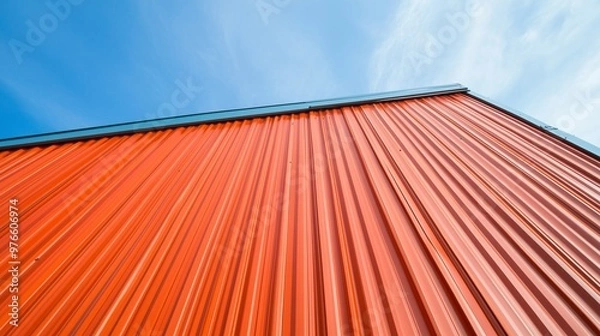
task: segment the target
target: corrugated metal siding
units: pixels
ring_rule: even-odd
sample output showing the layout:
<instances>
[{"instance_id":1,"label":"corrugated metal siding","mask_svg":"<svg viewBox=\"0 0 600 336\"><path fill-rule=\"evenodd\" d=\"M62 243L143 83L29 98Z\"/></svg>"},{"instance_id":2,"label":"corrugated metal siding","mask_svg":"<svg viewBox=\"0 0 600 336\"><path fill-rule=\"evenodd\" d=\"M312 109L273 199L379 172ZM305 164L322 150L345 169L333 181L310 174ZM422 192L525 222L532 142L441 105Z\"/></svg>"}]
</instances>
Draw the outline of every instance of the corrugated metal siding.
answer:
<instances>
[{"instance_id":1,"label":"corrugated metal siding","mask_svg":"<svg viewBox=\"0 0 600 336\"><path fill-rule=\"evenodd\" d=\"M16 329L3 318L0 333L30 335L113 333L142 334L412 334L600 334L600 162L464 94L450 95L190 127L0 153L0 193L2 222L8 223L8 200L16 196L20 200L21 320ZM7 311L9 274L2 271L0 301ZM8 246L8 229L6 224L0 230L2 246ZM7 251L1 253L2 265L8 265Z\"/></svg>"}]
</instances>

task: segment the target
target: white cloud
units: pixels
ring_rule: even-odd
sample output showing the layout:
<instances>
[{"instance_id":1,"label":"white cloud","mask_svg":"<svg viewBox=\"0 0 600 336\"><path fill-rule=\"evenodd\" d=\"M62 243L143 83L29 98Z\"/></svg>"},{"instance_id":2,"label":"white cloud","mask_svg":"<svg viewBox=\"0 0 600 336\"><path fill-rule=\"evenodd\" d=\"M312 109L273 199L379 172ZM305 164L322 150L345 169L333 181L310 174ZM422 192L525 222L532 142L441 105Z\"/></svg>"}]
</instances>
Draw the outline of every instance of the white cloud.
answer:
<instances>
[{"instance_id":1,"label":"white cloud","mask_svg":"<svg viewBox=\"0 0 600 336\"><path fill-rule=\"evenodd\" d=\"M591 58L580 66L578 71L571 76L565 78L561 81L555 82L555 87L550 90L540 90L536 92L539 99L532 99L525 108L530 114L550 124L560 128L600 147L600 134L598 130L600 123L600 52L595 58ZM551 90L551 94L544 93Z\"/></svg>"},{"instance_id":2,"label":"white cloud","mask_svg":"<svg viewBox=\"0 0 600 336\"><path fill-rule=\"evenodd\" d=\"M430 10L436 6L435 1L426 1L413 0L409 1L404 1L402 6L400 6L390 26L389 35L374 52L372 58L370 66L370 72L372 76L370 87L372 91L384 91L397 89L410 79L415 72L408 57L414 51L422 52L423 40L423 31L433 31L434 23L432 18L434 12Z\"/></svg>"},{"instance_id":3,"label":"white cloud","mask_svg":"<svg viewBox=\"0 0 600 336\"><path fill-rule=\"evenodd\" d=\"M284 7L279 14L270 16L269 24L265 25L256 9L254 1L236 3L226 2L198 4L196 8L189 8L183 13L178 13L177 20L160 18L164 11L160 5L147 6L140 4L140 16L144 18L150 38L157 39L157 44L176 46L176 51L163 53L164 61L177 65L199 80L211 83L217 83L230 90L228 103L233 102L237 106L250 106L276 102L290 102L302 97L310 97L335 95L335 79L323 49L311 36L305 33L304 27L308 22L296 20L292 14L293 6ZM167 34L163 36L152 33L156 28L157 17L159 22L166 26ZM205 16L210 12L210 21L199 25L197 17ZM210 31L205 31L206 27L210 27ZM218 108L223 108L223 101Z\"/></svg>"},{"instance_id":4,"label":"white cloud","mask_svg":"<svg viewBox=\"0 0 600 336\"><path fill-rule=\"evenodd\" d=\"M226 78L237 91L241 105L249 105L264 104L265 100L281 102L290 102L302 97L313 97L334 95L336 84L329 60L324 53L321 45L305 32L303 27L307 22L295 20L291 15L285 16L283 12L293 9L285 6L280 15L274 16L266 26L252 3L248 6L239 6L237 10L215 10L215 24L221 30L216 32L223 49L227 51L227 58L231 61L226 71Z\"/></svg>"},{"instance_id":5,"label":"white cloud","mask_svg":"<svg viewBox=\"0 0 600 336\"><path fill-rule=\"evenodd\" d=\"M457 12L460 6L455 3L446 6L430 1L425 2L407 1L398 7L396 18L389 25L389 34L371 56L370 73L370 86L373 91L392 90L407 87L424 86L460 82L477 92L511 106L550 124L556 124L556 119L568 112L577 101L574 97L582 92L590 92L592 103L597 105L600 93L600 40L595 38L600 20L600 3L590 0L567 1L555 0L540 2L515 0L506 2L481 2L482 9L476 16L472 16L467 28L448 43L444 43L442 52L423 66L420 73L415 72L407 58L414 51L425 54L429 42L419 36L436 35L450 24L444 18ZM570 129L575 135L600 146L600 137L595 130L600 124L600 105ZM438 19L432 24L431 17Z\"/></svg>"}]
</instances>

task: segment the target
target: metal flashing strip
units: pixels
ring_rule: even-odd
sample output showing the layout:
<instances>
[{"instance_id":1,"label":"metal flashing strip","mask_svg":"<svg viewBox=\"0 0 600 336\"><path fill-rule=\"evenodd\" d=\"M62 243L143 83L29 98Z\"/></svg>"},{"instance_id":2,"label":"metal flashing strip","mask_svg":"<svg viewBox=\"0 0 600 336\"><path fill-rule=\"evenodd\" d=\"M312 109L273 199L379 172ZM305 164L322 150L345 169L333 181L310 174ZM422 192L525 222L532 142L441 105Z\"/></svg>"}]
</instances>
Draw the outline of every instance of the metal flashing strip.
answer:
<instances>
[{"instance_id":1,"label":"metal flashing strip","mask_svg":"<svg viewBox=\"0 0 600 336\"><path fill-rule=\"evenodd\" d=\"M131 122L72 130L17 137L0 140L0 150L5 150L61 143L111 136L158 130L163 129L209 123L295 113L361 104L408 99L464 92L469 89L459 84L447 85L363 95L353 96L334 99L327 99L308 102L303 102L280 104L258 107L222 110L150 120Z\"/></svg>"},{"instance_id":2,"label":"metal flashing strip","mask_svg":"<svg viewBox=\"0 0 600 336\"><path fill-rule=\"evenodd\" d=\"M575 148L580 150L590 155L595 158L600 160L600 148L586 141L539 120L529 115L496 102L486 97L469 90L468 90L467 94L493 107L533 126L561 140Z\"/></svg>"}]
</instances>

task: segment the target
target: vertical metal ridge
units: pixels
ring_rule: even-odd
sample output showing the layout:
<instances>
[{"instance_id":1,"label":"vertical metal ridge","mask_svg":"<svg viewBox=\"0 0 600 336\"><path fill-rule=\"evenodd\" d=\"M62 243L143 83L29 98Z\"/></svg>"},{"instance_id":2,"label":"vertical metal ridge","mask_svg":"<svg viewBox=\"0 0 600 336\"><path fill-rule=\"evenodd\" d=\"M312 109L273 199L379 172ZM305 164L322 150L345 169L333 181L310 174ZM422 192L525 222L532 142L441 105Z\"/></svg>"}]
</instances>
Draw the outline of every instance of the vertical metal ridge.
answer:
<instances>
[{"instance_id":1,"label":"vertical metal ridge","mask_svg":"<svg viewBox=\"0 0 600 336\"><path fill-rule=\"evenodd\" d=\"M600 162L549 135L463 93L331 108L324 110L208 124L0 152L0 202L19 197L20 225L20 327L14 328L6 320L0 321L1 334L264 334L600 334L600 268ZM10 275L6 271L1 276L0 302L7 307L12 295L8 290ZM7 244L8 225L0 228L1 240ZM8 206L1 206L0 216L8 217ZM10 256L3 252L0 261L7 265Z\"/></svg>"},{"instance_id":2,"label":"vertical metal ridge","mask_svg":"<svg viewBox=\"0 0 600 336\"><path fill-rule=\"evenodd\" d=\"M423 217L413 219L411 227L416 240L423 251L423 257L425 262L434 264L435 254L444 252L438 247L435 251L427 247L431 242L432 237L424 233L431 230L425 224L430 221L430 217L425 212ZM418 211L423 209L419 209L419 199L410 185L402 175L402 170L394 169L394 166L398 164L389 150L387 155L379 155L380 159L385 156L391 161L388 164L391 169L388 169L390 181L405 181L404 186L404 190L395 192L398 196L407 195L412 195L408 201L408 207L414 217ZM377 120L378 124L372 124L381 136L379 143L395 143L402 144L410 141L416 137L401 139L390 139L384 140L383 136L393 136L398 133L393 131L388 127L391 125L390 119L386 122L382 120ZM430 318L434 321L440 322L438 314L430 314ZM439 273L435 275L443 285L443 278ZM389 133L383 132L384 129L389 129ZM449 319L450 322L456 319L454 318ZM372 118L374 121L378 115ZM457 325L455 328L462 328ZM401 173L397 176L395 173ZM461 332L467 332L465 329ZM396 148L392 150L400 150ZM436 330L440 330L438 326ZM459 332L457 329L455 332Z\"/></svg>"},{"instance_id":3,"label":"vertical metal ridge","mask_svg":"<svg viewBox=\"0 0 600 336\"><path fill-rule=\"evenodd\" d=\"M476 293L469 293L468 287L472 290L473 286L468 279L463 276L464 283L458 282L456 275L464 273L460 266L449 262L457 260L445 240L441 235L437 227L429 225L434 220L428 212L420 203L423 196L430 198L427 194L420 196L418 191L422 188L414 183L420 179L419 174L410 176L411 165L406 167L399 167L396 171L398 181L402 181L403 189L398 194L407 195L411 195L410 206L414 215L422 217L414 222L414 228L419 234L423 243L431 247L428 248L433 263L436 258L444 258L441 260L446 260L446 265L440 265L440 270L448 269L444 277L444 280L450 288L454 287L453 291L459 300L463 296L460 304L463 306L467 305L477 307L473 302L478 302L482 306L482 301L477 299ZM396 138L393 141L399 144L414 143L420 136L419 131L411 131L411 128L420 128L414 119L406 124L394 129L396 120L389 119L385 120L382 119L382 126L389 129L390 135L395 134L402 134L404 129L408 132L403 135L407 140ZM500 330L493 316L483 311L472 310L469 324L480 333L490 333L494 331L499 332ZM404 149L397 149L403 153L413 153L410 149L403 145ZM415 155L410 155L409 159L414 160ZM394 160L396 164L401 164L398 160ZM386 114L381 117L388 117Z\"/></svg>"}]
</instances>

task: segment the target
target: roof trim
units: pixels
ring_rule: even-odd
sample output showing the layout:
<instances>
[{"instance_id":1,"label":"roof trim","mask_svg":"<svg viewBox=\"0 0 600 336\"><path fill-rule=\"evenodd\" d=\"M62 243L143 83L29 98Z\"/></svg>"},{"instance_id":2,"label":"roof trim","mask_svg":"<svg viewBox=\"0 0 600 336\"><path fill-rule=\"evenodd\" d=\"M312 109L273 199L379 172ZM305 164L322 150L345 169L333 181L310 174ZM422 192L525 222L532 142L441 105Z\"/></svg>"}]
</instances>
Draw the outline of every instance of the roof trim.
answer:
<instances>
[{"instance_id":1,"label":"roof trim","mask_svg":"<svg viewBox=\"0 0 600 336\"><path fill-rule=\"evenodd\" d=\"M505 105L496 102L486 97L469 90L468 90L467 94L480 101L485 103L522 121L541 130L546 133L562 141L575 148L580 150L593 157L600 160L600 148L592 144L573 135L563 131L553 126L543 122L531 116L517 110L510 108Z\"/></svg>"},{"instance_id":2,"label":"roof trim","mask_svg":"<svg viewBox=\"0 0 600 336\"><path fill-rule=\"evenodd\" d=\"M460 84L452 84L372 94L351 96L341 98L317 100L316 101L279 104L256 107L221 110L155 119L86 128L10 138L0 140L0 150L16 149L84 140L103 137L159 130L170 128L209 123L297 113L317 110L337 108L352 105L401 100L457 93L464 93L545 132L590 155L595 158L600 160L600 148L588 142L554 127L524 113L506 106L474 92Z\"/></svg>"},{"instance_id":3,"label":"roof trim","mask_svg":"<svg viewBox=\"0 0 600 336\"><path fill-rule=\"evenodd\" d=\"M318 100L310 102L302 102L246 108L213 111L179 116L109 125L26 136L16 137L0 140L0 150L30 147L89 139L110 136L129 134L185 126L209 123L295 113L360 104L400 100L457 93L462 92L467 92L469 89L459 84L446 85L396 91L374 94L351 96L342 98Z\"/></svg>"}]
</instances>

